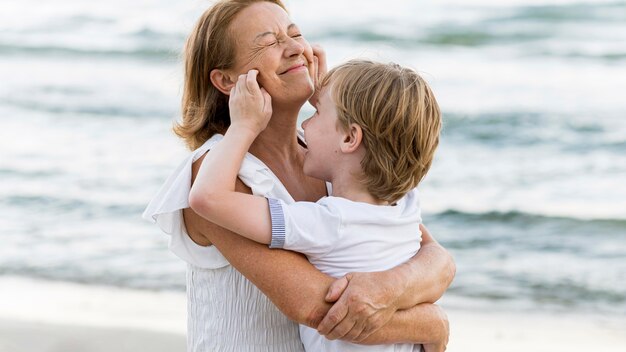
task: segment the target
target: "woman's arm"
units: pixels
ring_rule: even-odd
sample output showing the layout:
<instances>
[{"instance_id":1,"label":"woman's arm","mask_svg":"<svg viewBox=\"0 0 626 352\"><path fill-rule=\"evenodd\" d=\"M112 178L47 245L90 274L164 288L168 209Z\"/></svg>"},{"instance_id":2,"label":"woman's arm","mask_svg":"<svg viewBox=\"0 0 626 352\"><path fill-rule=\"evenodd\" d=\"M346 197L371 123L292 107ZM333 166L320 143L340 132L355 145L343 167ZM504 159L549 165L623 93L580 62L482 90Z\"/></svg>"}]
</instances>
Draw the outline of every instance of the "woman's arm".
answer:
<instances>
[{"instance_id":1,"label":"woman's arm","mask_svg":"<svg viewBox=\"0 0 626 352\"><path fill-rule=\"evenodd\" d=\"M261 290L288 318L301 324L316 328L332 306L324 298L329 298L329 289L334 279L322 273L311 265L303 255L293 252L269 248L265 245L259 244L237 235L206 220L188 208L184 210L185 224L189 233L205 237L215 245L231 264ZM422 342L429 336L438 336L442 334L417 335L429 331L432 327L432 319L426 319L420 312L412 313L413 309L392 314L392 320L375 334L368 337L367 343L384 343L390 339L400 336L396 342L405 341ZM390 287L404 287L405 283L397 282L403 275L397 275L391 270L392 275L384 272L370 274L364 273L355 275L356 279L347 285L350 290L343 293L338 285L333 286L333 294L342 296L345 302L337 303L349 307L362 305L360 299L370 299L368 295L362 295L359 288L374 287L382 279ZM237 179L236 191L251 194L250 189ZM203 158L193 164L193 174L195 178ZM365 326L370 323L365 319ZM420 278L411 278L416 281Z\"/></svg>"},{"instance_id":2,"label":"woman's arm","mask_svg":"<svg viewBox=\"0 0 626 352\"><path fill-rule=\"evenodd\" d=\"M443 310L439 306L432 304L424 303L407 310L398 311L387 324L367 338L363 340L356 340L351 342L362 344L388 344L401 342L410 343L418 343L423 345L426 352L442 352L446 350L449 334L449 324L447 316ZM421 323L415 324L416 320Z\"/></svg>"},{"instance_id":3,"label":"woman's arm","mask_svg":"<svg viewBox=\"0 0 626 352\"><path fill-rule=\"evenodd\" d=\"M330 308L332 304L323 301L328 289L334 279L322 273L309 263L304 255L294 252L277 249L269 249L267 245L254 242L206 220L189 208L183 211L188 233L207 238L212 244L216 246L229 262L234 267L261 290L287 317L296 322L310 326L316 327ZM238 179L236 185L236 191L251 195L251 190ZM193 175L196 175L202 159L193 164Z\"/></svg>"},{"instance_id":4,"label":"woman's arm","mask_svg":"<svg viewBox=\"0 0 626 352\"><path fill-rule=\"evenodd\" d=\"M421 303L433 303L439 299L452 282L456 271L456 267L450 254L438 243L434 239L424 226L420 226L422 233L422 242L421 247L417 254L406 263L387 271L368 273L350 273L333 283L326 298L330 302L336 302L317 328L320 333L331 339L341 338L349 340L362 339L385 324L397 309L407 309ZM364 324L356 324L356 322L367 322Z\"/></svg>"}]
</instances>

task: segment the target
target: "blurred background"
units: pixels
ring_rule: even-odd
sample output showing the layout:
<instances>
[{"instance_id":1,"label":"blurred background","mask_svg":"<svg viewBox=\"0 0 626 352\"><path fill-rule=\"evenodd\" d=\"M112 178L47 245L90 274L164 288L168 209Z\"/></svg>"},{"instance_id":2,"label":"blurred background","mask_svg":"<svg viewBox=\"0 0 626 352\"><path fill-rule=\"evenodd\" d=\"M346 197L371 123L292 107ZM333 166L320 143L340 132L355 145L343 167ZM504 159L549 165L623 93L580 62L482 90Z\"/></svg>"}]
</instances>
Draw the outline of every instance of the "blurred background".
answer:
<instances>
[{"instance_id":1,"label":"blurred background","mask_svg":"<svg viewBox=\"0 0 626 352\"><path fill-rule=\"evenodd\" d=\"M626 328L626 86L626 1L542 0L393 0L370 2L353 0L290 0L285 3L307 39L326 48L331 66L362 56L408 65L419 71L432 86L444 113L444 130L435 163L421 189L424 221L438 240L455 256L458 268L456 280L442 301L445 308L470 314L535 312L546 315L588 317L606 329ZM101 2L74 0L0 0L0 291L19 290L25 279L41 288L61 282L156 292L185 293L185 264L167 250L167 236L139 217L145 206L187 151L171 131L172 122L178 117L182 86L181 48L188 32L210 1L116 0ZM309 105L301 112L301 120L313 112Z\"/></svg>"}]
</instances>

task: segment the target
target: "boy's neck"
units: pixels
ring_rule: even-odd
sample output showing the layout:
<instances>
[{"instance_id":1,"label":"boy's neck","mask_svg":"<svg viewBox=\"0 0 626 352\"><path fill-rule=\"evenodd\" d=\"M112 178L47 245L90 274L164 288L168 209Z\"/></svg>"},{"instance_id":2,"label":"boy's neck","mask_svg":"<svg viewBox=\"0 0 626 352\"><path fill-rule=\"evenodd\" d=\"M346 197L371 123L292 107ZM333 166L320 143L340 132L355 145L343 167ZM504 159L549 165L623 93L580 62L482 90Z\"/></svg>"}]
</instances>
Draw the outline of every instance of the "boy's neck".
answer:
<instances>
[{"instance_id":1,"label":"boy's neck","mask_svg":"<svg viewBox=\"0 0 626 352\"><path fill-rule=\"evenodd\" d=\"M344 198L356 202L360 202L375 205L389 205L389 202L377 198L370 193L356 174L345 168L344 168L335 175L331 181L332 187L332 196Z\"/></svg>"}]
</instances>

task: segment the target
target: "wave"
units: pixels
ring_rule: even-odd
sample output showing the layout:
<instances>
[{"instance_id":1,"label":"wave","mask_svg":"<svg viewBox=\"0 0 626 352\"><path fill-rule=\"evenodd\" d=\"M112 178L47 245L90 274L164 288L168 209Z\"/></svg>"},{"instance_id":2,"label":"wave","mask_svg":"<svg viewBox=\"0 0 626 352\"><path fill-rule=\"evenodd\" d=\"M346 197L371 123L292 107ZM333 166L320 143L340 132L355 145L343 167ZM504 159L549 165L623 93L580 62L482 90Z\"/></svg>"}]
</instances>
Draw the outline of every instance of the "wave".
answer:
<instances>
[{"instance_id":1,"label":"wave","mask_svg":"<svg viewBox=\"0 0 626 352\"><path fill-rule=\"evenodd\" d=\"M539 50L532 53L537 56L553 57L578 60L603 61L607 63L612 63L620 61L626 60L626 52L607 51L602 53L591 53L579 51L567 51L565 52L553 50Z\"/></svg>"},{"instance_id":2,"label":"wave","mask_svg":"<svg viewBox=\"0 0 626 352\"><path fill-rule=\"evenodd\" d=\"M560 23L567 22L580 23L581 21L602 23L613 22L623 22L626 18L626 3L622 2L610 2L605 4L589 3L580 3L556 5L545 5L525 6L515 9L510 15L493 18L488 22L504 22L509 23L512 21L532 21L550 23Z\"/></svg>"},{"instance_id":3,"label":"wave","mask_svg":"<svg viewBox=\"0 0 626 352\"><path fill-rule=\"evenodd\" d=\"M13 177L23 179L45 179L56 176L59 176L63 174L62 170L19 170L8 168L0 168L0 175L7 177Z\"/></svg>"},{"instance_id":4,"label":"wave","mask_svg":"<svg viewBox=\"0 0 626 352\"><path fill-rule=\"evenodd\" d=\"M394 32L390 33L363 25L358 28L333 28L310 37L311 41L344 41L350 43L374 44L414 50L430 46L437 47L456 47L477 48L497 46L524 46L521 56L552 57L566 59L590 60L610 63L626 60L626 53L615 49L609 48L599 52L589 53L574 49L570 51L564 51L551 44L564 40L577 42L580 40L564 37L549 28L534 28L519 24L515 29L508 28L504 29L496 26L480 24L465 26L461 26L451 23L446 23L433 28L426 29L416 28L412 30L407 28L408 35L398 35Z\"/></svg>"},{"instance_id":5,"label":"wave","mask_svg":"<svg viewBox=\"0 0 626 352\"><path fill-rule=\"evenodd\" d=\"M626 22L626 3L615 2L603 4L573 4L513 7L496 11L489 7L463 7L458 11L469 11L478 15L473 21L464 23L457 21L442 21L425 26L411 19L403 22L379 20L375 26L370 22L357 22L345 27L329 26L316 34L312 39L339 40L364 43L378 43L407 48L413 48L428 45L440 47L452 46L469 47L480 47L498 45L524 45L530 43L542 43L548 40L560 40L565 39L577 41L582 39L575 35L576 31L558 30L555 26L566 28L570 25L578 27L583 21L592 26L597 23L596 29L604 30L613 36L616 34L612 27ZM614 61L623 59L622 52L609 52L598 54L597 58ZM527 56L529 50L523 50Z\"/></svg>"},{"instance_id":6,"label":"wave","mask_svg":"<svg viewBox=\"0 0 626 352\"><path fill-rule=\"evenodd\" d=\"M51 114L62 114L60 115L74 114L83 116L110 117L156 118L170 118L176 115L177 111L169 109L167 106L151 107L150 104L134 107L126 105L121 106L107 105L103 106L93 105L79 105L69 106L43 102L40 100L29 101L31 100L0 99L0 104L20 109L31 111L39 111ZM74 94L83 94L81 93L71 93Z\"/></svg>"},{"instance_id":7,"label":"wave","mask_svg":"<svg viewBox=\"0 0 626 352\"><path fill-rule=\"evenodd\" d=\"M180 50L167 48L162 48L155 46L144 46L128 50L116 49L87 49L55 45L41 46L13 45L8 44L0 44L0 55L19 55L38 56L77 57L111 59L135 59L157 61L171 63L179 61L180 54Z\"/></svg>"},{"instance_id":8,"label":"wave","mask_svg":"<svg viewBox=\"0 0 626 352\"><path fill-rule=\"evenodd\" d=\"M26 263L12 263L0 265L0 276L15 276L56 281L69 282L90 285L107 286L123 288L140 289L161 291L161 290L185 292L184 271L176 274L166 273L159 274L154 271L141 273L139 274L125 270L108 270L104 268L100 270L87 270L76 265L76 262L50 267L46 265L39 266ZM151 266L156 263L150 263Z\"/></svg>"},{"instance_id":9,"label":"wave","mask_svg":"<svg viewBox=\"0 0 626 352\"><path fill-rule=\"evenodd\" d=\"M435 220L460 222L467 223L483 223L487 222L498 223L507 223L512 225L515 223L530 224L553 223L557 222L559 223L573 225L583 225L600 226L626 230L626 212L623 218L609 218L587 219L575 217L553 216L539 214L535 214L518 211L492 211L477 213L467 212L454 209L449 209L440 212L428 214L428 217Z\"/></svg>"},{"instance_id":10,"label":"wave","mask_svg":"<svg viewBox=\"0 0 626 352\"><path fill-rule=\"evenodd\" d=\"M452 46L477 47L495 44L520 43L540 40L552 37L552 33L547 32L528 33L524 32L503 33L479 27L473 28L462 27L451 24L446 24L433 29L414 29L414 36L402 36L378 31L364 24L360 29L346 28L338 28L327 30L312 37L312 41L325 40L344 40L362 43L374 43L407 48L414 48L426 45L441 46Z\"/></svg>"},{"instance_id":11,"label":"wave","mask_svg":"<svg viewBox=\"0 0 626 352\"><path fill-rule=\"evenodd\" d=\"M460 284L455 282L446 294L463 299L465 303L475 305L474 300L482 301L491 307L503 306L510 310L513 306L519 309L534 309L539 306L550 311L572 310L594 312L601 312L611 315L618 315L626 313L626 294L623 290L597 287L584 282L578 282L568 279L551 280L544 278L509 275L501 275L501 277L490 284L476 285L472 283Z\"/></svg>"},{"instance_id":12,"label":"wave","mask_svg":"<svg viewBox=\"0 0 626 352\"><path fill-rule=\"evenodd\" d=\"M95 218L135 218L145 210L145 203L117 204L109 204L76 198L66 198L54 196L38 195L10 195L0 198L0 205L5 206L10 209L21 209L26 213L33 214L31 213L54 215L63 215L64 217L82 220L87 220Z\"/></svg>"},{"instance_id":13,"label":"wave","mask_svg":"<svg viewBox=\"0 0 626 352\"><path fill-rule=\"evenodd\" d=\"M550 145L555 146L563 151L571 151L586 152L597 150L622 153L626 151L626 138L615 137L613 123L620 120L612 115L606 115L599 117L580 115L569 115L532 112L497 112L477 114L465 114L449 112L444 112L443 121L442 138L453 143L474 143L483 144L493 147L509 147Z\"/></svg>"}]
</instances>

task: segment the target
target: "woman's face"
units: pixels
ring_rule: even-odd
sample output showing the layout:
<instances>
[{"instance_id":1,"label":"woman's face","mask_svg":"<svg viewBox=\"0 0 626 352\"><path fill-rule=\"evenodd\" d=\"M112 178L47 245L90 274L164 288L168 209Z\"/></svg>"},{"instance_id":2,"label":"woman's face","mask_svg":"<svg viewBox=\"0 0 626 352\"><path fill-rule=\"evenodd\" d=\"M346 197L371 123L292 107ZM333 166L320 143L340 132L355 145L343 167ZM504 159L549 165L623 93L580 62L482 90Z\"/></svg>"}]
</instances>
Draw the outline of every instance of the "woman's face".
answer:
<instances>
[{"instance_id":1,"label":"woman's face","mask_svg":"<svg viewBox=\"0 0 626 352\"><path fill-rule=\"evenodd\" d=\"M258 82L271 96L273 101L302 104L313 94L314 89L309 70L312 66L313 56L311 46L303 37L299 29L290 19L287 13L279 6L273 3L263 1L250 5L239 13L231 24L230 30L235 42L235 63L231 71L231 79L236 79L239 74L247 73L251 68L259 71Z\"/></svg>"}]
</instances>

